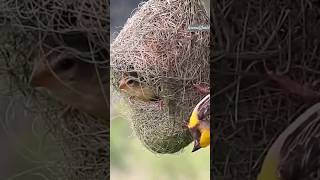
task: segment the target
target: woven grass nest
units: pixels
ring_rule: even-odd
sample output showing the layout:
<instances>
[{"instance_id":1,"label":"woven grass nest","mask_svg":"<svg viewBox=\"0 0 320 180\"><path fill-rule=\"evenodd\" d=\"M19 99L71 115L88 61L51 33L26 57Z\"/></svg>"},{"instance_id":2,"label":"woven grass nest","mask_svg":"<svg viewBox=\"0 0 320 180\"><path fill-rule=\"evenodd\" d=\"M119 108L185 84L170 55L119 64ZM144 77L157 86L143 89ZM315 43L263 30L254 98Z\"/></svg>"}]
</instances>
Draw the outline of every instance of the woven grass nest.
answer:
<instances>
[{"instance_id":1,"label":"woven grass nest","mask_svg":"<svg viewBox=\"0 0 320 180\"><path fill-rule=\"evenodd\" d=\"M151 88L164 101L164 106L160 111L155 102L143 102L138 100L132 99L128 101L132 119L132 123L135 133L145 146L154 153L173 153L177 152L189 144L192 140L190 134L182 125L183 121L187 120L195 104L204 96L195 92L192 85L199 83L205 83L209 84L209 32L202 31L192 32L188 31L188 26L199 24L203 25L209 23L209 19L203 6L200 1L188 0L184 1L176 0L151 0L141 4L132 16L127 21L123 28L111 45L111 62L112 84L115 90L118 90L119 82L123 73L135 71L143 79L145 84ZM125 99L129 98L122 94Z\"/></svg>"}]
</instances>

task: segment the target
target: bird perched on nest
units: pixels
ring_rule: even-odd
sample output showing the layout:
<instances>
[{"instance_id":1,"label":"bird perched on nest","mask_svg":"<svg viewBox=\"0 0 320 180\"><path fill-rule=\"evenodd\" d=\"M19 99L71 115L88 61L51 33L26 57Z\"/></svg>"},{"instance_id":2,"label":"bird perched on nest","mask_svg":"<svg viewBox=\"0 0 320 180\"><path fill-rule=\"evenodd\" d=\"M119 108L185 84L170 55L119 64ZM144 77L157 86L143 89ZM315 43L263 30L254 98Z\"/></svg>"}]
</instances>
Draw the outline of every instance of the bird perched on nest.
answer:
<instances>
[{"instance_id":1,"label":"bird perched on nest","mask_svg":"<svg viewBox=\"0 0 320 180\"><path fill-rule=\"evenodd\" d=\"M147 102L150 101L158 101L159 103L160 109L163 105L163 102L155 93L152 89L144 84L143 85L143 80L142 80L138 78L138 74L135 72L131 72L129 73L124 73L122 78L119 83L119 88L121 92L127 93L130 97L131 98L135 98L139 100Z\"/></svg>"},{"instance_id":2,"label":"bird perched on nest","mask_svg":"<svg viewBox=\"0 0 320 180\"><path fill-rule=\"evenodd\" d=\"M301 115L291 124L282 133L273 144L269 150L264 160L258 180L316 180L320 179L320 106L320 102L311 107Z\"/></svg>"},{"instance_id":3,"label":"bird perched on nest","mask_svg":"<svg viewBox=\"0 0 320 180\"><path fill-rule=\"evenodd\" d=\"M205 119L208 115L210 112L210 94L206 96L197 104L192 113L187 126L188 126L190 132L194 140L194 147L192 151L193 153L201 148L203 148L207 147L210 143L210 122L205 120Z\"/></svg>"},{"instance_id":4,"label":"bird perched on nest","mask_svg":"<svg viewBox=\"0 0 320 180\"><path fill-rule=\"evenodd\" d=\"M95 64L84 61L62 50L57 51L53 51L44 58L35 64L30 80L30 84L34 87L47 90L50 95L64 103L78 109L83 110L88 113L97 117L108 118L107 113L108 107L104 96L103 89L100 82L105 80L99 78L97 72L102 71L101 69L97 68Z\"/></svg>"}]
</instances>

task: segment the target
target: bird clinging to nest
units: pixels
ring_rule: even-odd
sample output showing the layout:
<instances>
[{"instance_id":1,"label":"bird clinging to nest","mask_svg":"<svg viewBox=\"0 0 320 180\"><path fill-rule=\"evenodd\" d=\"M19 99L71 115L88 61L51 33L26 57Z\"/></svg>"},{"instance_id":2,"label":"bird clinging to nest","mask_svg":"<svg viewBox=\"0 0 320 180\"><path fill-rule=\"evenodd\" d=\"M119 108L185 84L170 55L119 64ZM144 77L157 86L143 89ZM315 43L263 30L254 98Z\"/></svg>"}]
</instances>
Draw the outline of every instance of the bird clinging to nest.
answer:
<instances>
[{"instance_id":1,"label":"bird clinging to nest","mask_svg":"<svg viewBox=\"0 0 320 180\"><path fill-rule=\"evenodd\" d=\"M188 126L190 132L194 140L194 147L192 151L193 153L201 148L203 148L207 147L210 143L210 122L205 119L210 113L210 94L206 96L197 104L192 113L187 126Z\"/></svg>"},{"instance_id":2,"label":"bird clinging to nest","mask_svg":"<svg viewBox=\"0 0 320 180\"><path fill-rule=\"evenodd\" d=\"M264 160L258 180L316 180L320 179L320 106L319 102L308 109L307 111L302 114L292 123L285 129L273 144L269 150Z\"/></svg>"},{"instance_id":3,"label":"bird clinging to nest","mask_svg":"<svg viewBox=\"0 0 320 180\"><path fill-rule=\"evenodd\" d=\"M104 95L103 89L101 85L103 79L100 80L99 71L103 73L103 69L99 69L96 64L84 61L78 57L70 53L70 49L63 49L55 50L51 49L50 53L46 54L46 56L35 64L30 80L31 86L42 89L45 89L50 95L69 106L82 110L96 117L108 118L108 107Z\"/></svg>"}]
</instances>

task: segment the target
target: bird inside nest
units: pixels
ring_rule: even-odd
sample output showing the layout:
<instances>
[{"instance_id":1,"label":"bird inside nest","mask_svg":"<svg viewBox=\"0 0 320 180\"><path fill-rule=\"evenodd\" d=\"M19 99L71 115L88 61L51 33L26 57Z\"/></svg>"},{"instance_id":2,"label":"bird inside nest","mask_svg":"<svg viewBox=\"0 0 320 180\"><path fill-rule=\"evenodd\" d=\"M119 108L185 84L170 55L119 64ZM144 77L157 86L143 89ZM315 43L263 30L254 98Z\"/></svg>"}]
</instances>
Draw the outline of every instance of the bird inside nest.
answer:
<instances>
[{"instance_id":1,"label":"bird inside nest","mask_svg":"<svg viewBox=\"0 0 320 180\"><path fill-rule=\"evenodd\" d=\"M119 83L119 88L121 92L125 93L130 96L130 99L135 99L140 100L146 102L153 101L157 101L158 103L159 109L161 110L164 105L162 99L158 96L156 94L152 89L152 88L145 84L143 78L141 77L139 78L138 74L135 72L127 72L122 74L122 77Z\"/></svg>"},{"instance_id":2,"label":"bird inside nest","mask_svg":"<svg viewBox=\"0 0 320 180\"><path fill-rule=\"evenodd\" d=\"M102 74L106 74L101 67L100 69L97 64L86 62L83 59L70 53L70 49L66 50L61 49L58 51L51 51L42 59L35 63L31 76L30 81L31 86L41 90L46 90L51 96L68 105L77 109L82 110L94 116L104 118L108 118L108 108L105 96L104 88L101 84L105 84L107 79L103 79Z\"/></svg>"}]
</instances>

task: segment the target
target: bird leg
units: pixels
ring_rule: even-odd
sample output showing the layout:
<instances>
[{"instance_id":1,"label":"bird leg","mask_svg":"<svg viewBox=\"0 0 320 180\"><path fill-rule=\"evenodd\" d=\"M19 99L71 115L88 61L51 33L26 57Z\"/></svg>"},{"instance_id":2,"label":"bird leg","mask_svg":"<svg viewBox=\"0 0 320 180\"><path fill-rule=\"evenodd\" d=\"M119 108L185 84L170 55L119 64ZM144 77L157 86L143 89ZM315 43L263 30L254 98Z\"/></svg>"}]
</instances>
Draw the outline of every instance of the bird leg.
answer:
<instances>
[{"instance_id":1,"label":"bird leg","mask_svg":"<svg viewBox=\"0 0 320 180\"><path fill-rule=\"evenodd\" d=\"M193 86L197 92L201 94L206 95L210 93L210 89L209 85L208 85L204 83L200 83L198 84L193 84Z\"/></svg>"}]
</instances>

